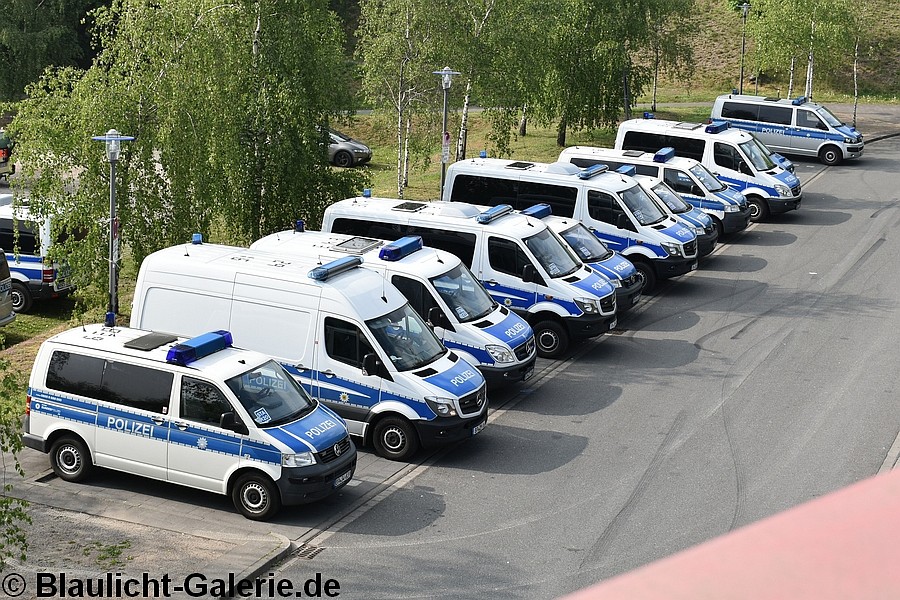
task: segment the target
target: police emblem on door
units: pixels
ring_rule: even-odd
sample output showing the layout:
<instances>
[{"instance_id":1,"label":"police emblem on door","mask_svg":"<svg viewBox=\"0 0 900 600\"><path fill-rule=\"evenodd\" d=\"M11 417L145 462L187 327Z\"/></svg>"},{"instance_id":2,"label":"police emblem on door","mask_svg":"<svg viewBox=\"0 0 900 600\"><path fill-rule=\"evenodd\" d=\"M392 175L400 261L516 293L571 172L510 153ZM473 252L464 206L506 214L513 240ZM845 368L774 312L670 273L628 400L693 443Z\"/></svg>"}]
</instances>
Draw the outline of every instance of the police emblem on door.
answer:
<instances>
[{"instance_id":1,"label":"police emblem on door","mask_svg":"<svg viewBox=\"0 0 900 600\"><path fill-rule=\"evenodd\" d=\"M202 450L206 450L208 442L207 438L203 437L199 437L197 441L197 447Z\"/></svg>"}]
</instances>

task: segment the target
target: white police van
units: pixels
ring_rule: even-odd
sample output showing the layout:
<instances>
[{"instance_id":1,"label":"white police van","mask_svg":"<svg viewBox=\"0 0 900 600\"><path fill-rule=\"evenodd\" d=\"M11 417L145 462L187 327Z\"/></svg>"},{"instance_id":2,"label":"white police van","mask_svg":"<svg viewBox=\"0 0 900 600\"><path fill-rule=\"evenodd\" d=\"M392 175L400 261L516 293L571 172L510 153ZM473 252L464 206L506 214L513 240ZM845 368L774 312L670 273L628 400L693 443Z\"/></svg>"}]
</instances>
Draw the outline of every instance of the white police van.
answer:
<instances>
[{"instance_id":1,"label":"white police van","mask_svg":"<svg viewBox=\"0 0 900 600\"><path fill-rule=\"evenodd\" d=\"M762 96L729 94L716 97L711 113L712 120L728 121L732 126L752 133L769 148L784 153L816 157L825 165L838 165L842 160L861 157L864 151L863 135L853 127L843 123L825 107L803 96L793 99L781 99Z\"/></svg>"},{"instance_id":2,"label":"white police van","mask_svg":"<svg viewBox=\"0 0 900 600\"><path fill-rule=\"evenodd\" d=\"M636 174L661 179L688 203L711 217L718 231L718 237L742 231L749 225L750 209L744 196L720 181L701 163L692 159L675 155L674 148L663 148L653 153L636 150L621 150L583 146L574 146L563 149L558 160L570 162L582 168L605 163L612 170L628 165L634 165Z\"/></svg>"},{"instance_id":3,"label":"white police van","mask_svg":"<svg viewBox=\"0 0 900 600\"><path fill-rule=\"evenodd\" d=\"M323 219L323 230L340 233L392 240L414 235L422 237L426 245L455 254L468 266L495 300L524 317L534 330L539 356L554 358L565 353L571 341L598 336L616 325L616 297L614 288L608 279L583 264L541 220L516 214L511 206L488 207L456 202L410 202L401 200L363 196L337 202L327 207Z\"/></svg>"},{"instance_id":4,"label":"white police van","mask_svg":"<svg viewBox=\"0 0 900 600\"><path fill-rule=\"evenodd\" d=\"M457 201L465 200L486 205L509 204L521 210L538 203L550 204L554 215L579 219L611 248L619 252L634 264L644 278L644 292L652 291L658 280L684 274L697 268L697 241L694 232L663 212L635 180L624 174L609 172L605 164L582 169L568 162L542 163L481 158L455 162L448 167L443 199Z\"/></svg>"},{"instance_id":5,"label":"white police van","mask_svg":"<svg viewBox=\"0 0 900 600\"><path fill-rule=\"evenodd\" d=\"M465 439L481 431L486 423L488 401L484 378L475 366L444 346L396 287L371 270L359 268L362 259L349 256L318 266L283 255L220 245L204 244L198 233L192 243L160 250L144 259L137 278L130 326L188 335L217 328L232 331L244 347L273 356L316 398L330 407L346 421L350 433L373 445L379 454L392 460L407 460L421 447Z\"/></svg>"},{"instance_id":6,"label":"white police van","mask_svg":"<svg viewBox=\"0 0 900 600\"><path fill-rule=\"evenodd\" d=\"M647 118L628 120L620 123L614 147L620 150L637 150L654 153L663 148L672 147L676 155L691 158L703 164L719 179L744 195L751 208L751 221L763 220L772 214L778 214L798 209L802 199L802 188L798 178L773 162L760 143L748 132L732 128L725 121L709 124L670 121Z\"/></svg>"},{"instance_id":7,"label":"white police van","mask_svg":"<svg viewBox=\"0 0 900 600\"><path fill-rule=\"evenodd\" d=\"M306 230L302 221L298 221L294 229L269 235L251 244L250 249L269 251L299 259L305 258L315 261L330 261L349 255L362 257L364 267L374 270L391 282L407 299L414 310L432 326L444 345L478 366L489 385L526 380L532 376L537 355L533 330L521 317L495 301L457 256L441 250L424 247L420 236L403 238L391 243L371 238Z\"/></svg>"},{"instance_id":8,"label":"white police van","mask_svg":"<svg viewBox=\"0 0 900 600\"><path fill-rule=\"evenodd\" d=\"M52 467L61 480L83 481L95 465L230 496L239 512L252 520L272 518L280 506L315 501L331 494L351 480L356 464L356 450L340 417L308 396L277 362L262 354L233 348L229 331L212 331L191 339L127 328L88 324L52 336L41 345L32 368L27 395L23 444L49 454Z\"/></svg>"}]
</instances>

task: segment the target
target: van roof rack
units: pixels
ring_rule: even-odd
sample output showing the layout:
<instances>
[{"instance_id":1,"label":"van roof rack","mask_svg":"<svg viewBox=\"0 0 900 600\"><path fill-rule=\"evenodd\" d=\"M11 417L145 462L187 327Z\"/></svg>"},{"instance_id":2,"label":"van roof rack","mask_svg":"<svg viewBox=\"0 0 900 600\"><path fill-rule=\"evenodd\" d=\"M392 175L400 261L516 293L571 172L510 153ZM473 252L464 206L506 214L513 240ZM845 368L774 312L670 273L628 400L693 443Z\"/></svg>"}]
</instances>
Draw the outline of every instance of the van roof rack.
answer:
<instances>
[{"instance_id":1,"label":"van roof rack","mask_svg":"<svg viewBox=\"0 0 900 600\"><path fill-rule=\"evenodd\" d=\"M528 162L516 161L506 165L506 168L524 170L529 169L534 166L534 163Z\"/></svg>"},{"instance_id":2,"label":"van roof rack","mask_svg":"<svg viewBox=\"0 0 900 600\"><path fill-rule=\"evenodd\" d=\"M680 122L673 126L677 129L694 130L701 127L703 125L699 123Z\"/></svg>"},{"instance_id":3,"label":"van roof rack","mask_svg":"<svg viewBox=\"0 0 900 600\"><path fill-rule=\"evenodd\" d=\"M123 345L125 348L146 351L153 350L176 340L177 336L169 334L156 332L151 332L125 342Z\"/></svg>"},{"instance_id":4,"label":"van roof rack","mask_svg":"<svg viewBox=\"0 0 900 600\"><path fill-rule=\"evenodd\" d=\"M404 202L393 207L392 206L392 210L405 211L410 212L414 212L423 209L426 205L426 203L418 202Z\"/></svg>"},{"instance_id":5,"label":"van roof rack","mask_svg":"<svg viewBox=\"0 0 900 600\"><path fill-rule=\"evenodd\" d=\"M331 249L351 254L363 254L383 244L383 241L375 239L356 236L339 243L333 245Z\"/></svg>"}]
</instances>

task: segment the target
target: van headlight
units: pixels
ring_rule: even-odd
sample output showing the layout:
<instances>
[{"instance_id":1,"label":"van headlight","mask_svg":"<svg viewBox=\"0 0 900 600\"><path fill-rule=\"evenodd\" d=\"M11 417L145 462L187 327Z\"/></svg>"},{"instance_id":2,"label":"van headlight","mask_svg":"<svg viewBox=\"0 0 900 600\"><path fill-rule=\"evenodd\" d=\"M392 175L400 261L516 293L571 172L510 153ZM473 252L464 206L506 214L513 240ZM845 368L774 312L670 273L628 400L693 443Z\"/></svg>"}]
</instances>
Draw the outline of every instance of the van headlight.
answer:
<instances>
[{"instance_id":1,"label":"van headlight","mask_svg":"<svg viewBox=\"0 0 900 600\"><path fill-rule=\"evenodd\" d=\"M661 244L662 248L666 250L670 256L682 256L682 250L680 245L674 243L668 242L662 242Z\"/></svg>"},{"instance_id":2,"label":"van headlight","mask_svg":"<svg viewBox=\"0 0 900 600\"><path fill-rule=\"evenodd\" d=\"M303 453L287 454L281 454L281 463L282 467L304 467L316 464L315 456L310 452L301 452Z\"/></svg>"},{"instance_id":3,"label":"van headlight","mask_svg":"<svg viewBox=\"0 0 900 600\"><path fill-rule=\"evenodd\" d=\"M610 277L609 282L614 288L620 288L622 287L622 283L621 279L617 278L611 278Z\"/></svg>"},{"instance_id":4,"label":"van headlight","mask_svg":"<svg viewBox=\"0 0 900 600\"><path fill-rule=\"evenodd\" d=\"M495 362L500 363L509 363L514 362L514 356L510 350L500 345L486 345L485 348Z\"/></svg>"},{"instance_id":5,"label":"van headlight","mask_svg":"<svg viewBox=\"0 0 900 600\"><path fill-rule=\"evenodd\" d=\"M775 191L782 197L792 197L792 192L791 194L790 188L782 184L776 184L774 187Z\"/></svg>"},{"instance_id":6,"label":"van headlight","mask_svg":"<svg viewBox=\"0 0 900 600\"><path fill-rule=\"evenodd\" d=\"M844 143L849 144L853 143L856 141L853 139L844 137L846 138L843 139Z\"/></svg>"},{"instance_id":7,"label":"van headlight","mask_svg":"<svg viewBox=\"0 0 900 600\"><path fill-rule=\"evenodd\" d=\"M439 417L455 417L457 414L454 401L450 398L439 397L435 396L426 396L424 399L428 407Z\"/></svg>"},{"instance_id":8,"label":"van headlight","mask_svg":"<svg viewBox=\"0 0 900 600\"><path fill-rule=\"evenodd\" d=\"M738 212L742 209L741 208L740 206L735 204L725 204L723 210L723 212L727 213Z\"/></svg>"},{"instance_id":9,"label":"van headlight","mask_svg":"<svg viewBox=\"0 0 900 600\"><path fill-rule=\"evenodd\" d=\"M695 236L701 236L705 234L705 228L703 227L693 227L692 225L691 230L694 232Z\"/></svg>"},{"instance_id":10,"label":"van headlight","mask_svg":"<svg viewBox=\"0 0 900 600\"><path fill-rule=\"evenodd\" d=\"M599 314L600 310L598 305L595 300L588 298L575 298L574 301L576 305L583 313L588 314Z\"/></svg>"}]
</instances>

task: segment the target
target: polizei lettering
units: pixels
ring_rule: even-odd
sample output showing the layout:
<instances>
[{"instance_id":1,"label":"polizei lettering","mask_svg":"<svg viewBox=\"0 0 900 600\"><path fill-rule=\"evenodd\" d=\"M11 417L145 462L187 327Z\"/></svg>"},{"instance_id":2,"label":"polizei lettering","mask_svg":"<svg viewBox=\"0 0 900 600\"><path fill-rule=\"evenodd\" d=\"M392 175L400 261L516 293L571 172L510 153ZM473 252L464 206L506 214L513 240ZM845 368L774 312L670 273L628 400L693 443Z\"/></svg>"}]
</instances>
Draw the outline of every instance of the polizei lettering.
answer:
<instances>
[{"instance_id":1,"label":"polizei lettering","mask_svg":"<svg viewBox=\"0 0 900 600\"><path fill-rule=\"evenodd\" d=\"M454 376L450 381L457 387L461 385L465 382L477 376L472 370L467 369L458 375Z\"/></svg>"},{"instance_id":2,"label":"polizei lettering","mask_svg":"<svg viewBox=\"0 0 900 600\"><path fill-rule=\"evenodd\" d=\"M311 439L316 437L337 426L337 425L334 421L329 419L324 421L317 425L310 428L305 434Z\"/></svg>"},{"instance_id":3,"label":"polizei lettering","mask_svg":"<svg viewBox=\"0 0 900 600\"><path fill-rule=\"evenodd\" d=\"M152 436L154 426L146 423L140 423L117 417L109 416L107 423L108 428L128 433L147 436Z\"/></svg>"},{"instance_id":4,"label":"polizei lettering","mask_svg":"<svg viewBox=\"0 0 900 600\"><path fill-rule=\"evenodd\" d=\"M522 323L518 323L504 331L508 338L513 338L517 335L525 330L525 325Z\"/></svg>"}]
</instances>

